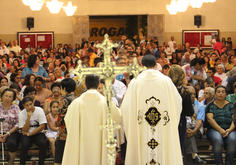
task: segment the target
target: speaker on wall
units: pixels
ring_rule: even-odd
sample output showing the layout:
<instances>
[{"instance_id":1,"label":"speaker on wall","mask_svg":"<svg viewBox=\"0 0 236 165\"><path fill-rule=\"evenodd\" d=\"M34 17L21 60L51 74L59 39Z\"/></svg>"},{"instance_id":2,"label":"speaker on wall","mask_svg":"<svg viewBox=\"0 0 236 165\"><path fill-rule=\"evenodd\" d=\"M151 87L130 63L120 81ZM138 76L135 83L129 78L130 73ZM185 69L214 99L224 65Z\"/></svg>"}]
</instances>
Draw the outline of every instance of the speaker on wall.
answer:
<instances>
[{"instance_id":1,"label":"speaker on wall","mask_svg":"<svg viewBox=\"0 0 236 165\"><path fill-rule=\"evenodd\" d=\"M201 19L201 15L194 15L194 25L197 25L199 29L199 26L201 26L201 21L202 23Z\"/></svg>"},{"instance_id":2,"label":"speaker on wall","mask_svg":"<svg viewBox=\"0 0 236 165\"><path fill-rule=\"evenodd\" d=\"M34 28L34 18L32 17L27 17L27 27L30 31L30 28Z\"/></svg>"}]
</instances>

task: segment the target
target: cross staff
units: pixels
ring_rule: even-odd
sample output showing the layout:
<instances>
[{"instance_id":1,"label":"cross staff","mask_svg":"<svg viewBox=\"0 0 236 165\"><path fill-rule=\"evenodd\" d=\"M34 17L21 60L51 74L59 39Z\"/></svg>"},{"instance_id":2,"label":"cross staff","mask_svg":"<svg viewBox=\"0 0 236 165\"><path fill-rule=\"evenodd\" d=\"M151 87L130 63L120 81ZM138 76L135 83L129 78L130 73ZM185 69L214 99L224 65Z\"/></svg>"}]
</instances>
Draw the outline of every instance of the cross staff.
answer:
<instances>
[{"instance_id":1,"label":"cross staff","mask_svg":"<svg viewBox=\"0 0 236 165\"><path fill-rule=\"evenodd\" d=\"M109 39L107 34L105 34L104 38L105 38L102 44L95 45L98 49L99 48L103 49L104 55L104 62L100 63L99 68L98 67L88 68L84 68L81 61L79 61L78 65L72 72L75 73L79 78L81 82L82 80L83 75L94 74L98 75L101 79L105 79L105 85L103 89L105 97L106 97L107 103L108 108L107 113L106 125L104 126L99 127L108 131L108 140L106 140L106 145L108 149L108 165L115 165L116 158L115 149L116 145L116 141L114 138L114 132L115 130L120 128L120 124L116 126L112 118L112 116L111 99L113 94L111 85L117 74L128 73L129 73L133 74L135 78L140 72L144 70L144 68L140 67L137 62L137 59L135 58L133 63L128 66L117 66L116 67L115 62L111 62L110 59L111 52L113 47L117 47L119 45L111 43Z\"/></svg>"}]
</instances>

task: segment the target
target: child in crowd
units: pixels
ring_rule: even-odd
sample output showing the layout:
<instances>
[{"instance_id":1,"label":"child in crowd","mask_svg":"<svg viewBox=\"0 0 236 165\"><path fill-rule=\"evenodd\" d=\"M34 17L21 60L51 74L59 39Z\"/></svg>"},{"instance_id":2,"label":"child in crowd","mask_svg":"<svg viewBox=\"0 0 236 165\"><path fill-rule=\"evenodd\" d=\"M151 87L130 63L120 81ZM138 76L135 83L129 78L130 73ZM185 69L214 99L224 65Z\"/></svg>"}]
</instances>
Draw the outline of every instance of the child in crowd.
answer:
<instances>
[{"instance_id":1,"label":"child in crowd","mask_svg":"<svg viewBox=\"0 0 236 165\"><path fill-rule=\"evenodd\" d=\"M20 165L25 165L26 163L27 157L27 153L32 143L34 143L38 148L39 146L39 160L38 165L44 165L44 161L46 156L46 152L47 144L46 137L43 131L47 122L43 109L39 107L35 107L34 104L34 100L30 97L25 97L22 101L23 104L25 109L20 112L19 117L19 127L22 131L21 140Z\"/></svg>"},{"instance_id":2,"label":"child in crowd","mask_svg":"<svg viewBox=\"0 0 236 165\"><path fill-rule=\"evenodd\" d=\"M51 112L46 116L47 120L47 125L48 131L46 133L46 137L48 138L50 145L50 146L53 156L55 155L55 143L58 131L58 127L55 126L55 121L57 120L58 116L59 102L57 101L52 101L50 104L50 108Z\"/></svg>"}]
</instances>

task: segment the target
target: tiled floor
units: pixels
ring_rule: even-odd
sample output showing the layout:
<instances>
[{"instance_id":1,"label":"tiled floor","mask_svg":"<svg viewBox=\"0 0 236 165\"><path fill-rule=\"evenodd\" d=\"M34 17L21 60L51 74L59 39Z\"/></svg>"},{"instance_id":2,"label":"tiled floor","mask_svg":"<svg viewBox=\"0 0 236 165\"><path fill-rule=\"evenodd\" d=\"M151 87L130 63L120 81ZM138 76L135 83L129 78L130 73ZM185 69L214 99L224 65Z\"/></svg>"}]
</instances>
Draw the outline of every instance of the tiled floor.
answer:
<instances>
[{"instance_id":1,"label":"tiled floor","mask_svg":"<svg viewBox=\"0 0 236 165\"><path fill-rule=\"evenodd\" d=\"M46 158L45 163L45 165L54 165L54 159L52 158ZM123 165L122 162L121 158L119 157L118 156L116 163L116 165ZM31 160L26 162L26 165L30 165L33 160L37 160L36 161L39 159L35 157L34 156ZM17 158L16 157L14 165L19 165L20 164L19 161L21 159ZM3 163L0 157L0 165L4 164ZM5 162L5 165L8 163L6 162Z\"/></svg>"},{"instance_id":2,"label":"tiled floor","mask_svg":"<svg viewBox=\"0 0 236 165\"><path fill-rule=\"evenodd\" d=\"M210 156L214 156L212 155L208 155L200 154L199 156L203 159L207 161L209 163L206 165L211 165L215 164L214 162L214 158ZM55 159L51 158L47 158L45 161L45 165L52 165L54 164L53 161ZM120 157L118 157L116 163L116 165L123 165L122 160L121 161ZM33 159L34 160L38 160L38 159L33 157L31 161L27 161L26 165L30 165ZM16 158L15 163L15 165L19 165L19 158ZM235 157L234 164L235 165L236 165L236 159ZM4 164L1 162L0 162L0 165ZM7 162L4 163L7 164Z\"/></svg>"}]
</instances>

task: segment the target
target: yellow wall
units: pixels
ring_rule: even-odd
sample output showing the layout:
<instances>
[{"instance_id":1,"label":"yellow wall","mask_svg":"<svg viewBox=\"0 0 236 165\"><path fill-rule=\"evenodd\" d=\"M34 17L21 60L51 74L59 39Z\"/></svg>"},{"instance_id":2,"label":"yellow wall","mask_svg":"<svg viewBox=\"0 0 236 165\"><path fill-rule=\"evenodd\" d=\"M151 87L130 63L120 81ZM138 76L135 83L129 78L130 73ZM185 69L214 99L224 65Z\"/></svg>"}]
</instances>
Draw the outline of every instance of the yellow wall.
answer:
<instances>
[{"instance_id":1,"label":"yellow wall","mask_svg":"<svg viewBox=\"0 0 236 165\"><path fill-rule=\"evenodd\" d=\"M201 9L194 9L189 7L186 12L177 14L173 16L169 14L165 6L170 3L171 0L116 0L109 1L91 0L86 0L80 1L72 0L73 4L78 5L78 8L74 15L130 15L153 14L165 14L165 40L168 41L173 34L178 43L182 43L182 30L193 30L198 29L194 24L194 14L202 14L202 26L200 26L199 30L204 29L220 29L220 37L226 37L231 36L233 41L236 41L236 21L234 17L236 11L234 8L236 5L236 0L216 0L216 2L212 4L208 4L204 3ZM29 7L24 5L21 0L1 0L0 10L2 14L0 18L0 38L7 42L12 39L16 39L16 32L28 31L26 24L26 18L31 16L35 18L35 28L31 29L31 31L54 31L55 37L55 43L61 42L64 43L72 42L72 17L67 17L62 9L57 15L51 14L45 4L40 12L32 12ZM60 0L67 4L68 0Z\"/></svg>"}]
</instances>

